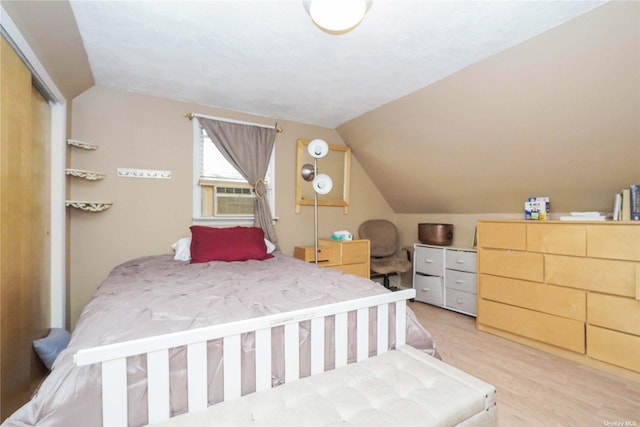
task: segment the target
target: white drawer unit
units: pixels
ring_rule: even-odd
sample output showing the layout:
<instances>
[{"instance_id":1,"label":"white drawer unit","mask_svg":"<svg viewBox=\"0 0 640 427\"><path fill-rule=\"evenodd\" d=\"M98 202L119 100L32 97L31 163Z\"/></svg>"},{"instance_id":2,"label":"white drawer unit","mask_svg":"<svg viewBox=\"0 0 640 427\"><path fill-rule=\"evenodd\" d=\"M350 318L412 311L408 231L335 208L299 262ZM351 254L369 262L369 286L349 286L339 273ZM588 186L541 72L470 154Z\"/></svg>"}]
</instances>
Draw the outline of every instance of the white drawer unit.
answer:
<instances>
[{"instance_id":1,"label":"white drawer unit","mask_svg":"<svg viewBox=\"0 0 640 427\"><path fill-rule=\"evenodd\" d=\"M413 273L413 285L416 292L416 300L473 316L477 314L476 305L476 274L477 266L475 249L442 247L420 244L414 244Z\"/></svg>"}]
</instances>

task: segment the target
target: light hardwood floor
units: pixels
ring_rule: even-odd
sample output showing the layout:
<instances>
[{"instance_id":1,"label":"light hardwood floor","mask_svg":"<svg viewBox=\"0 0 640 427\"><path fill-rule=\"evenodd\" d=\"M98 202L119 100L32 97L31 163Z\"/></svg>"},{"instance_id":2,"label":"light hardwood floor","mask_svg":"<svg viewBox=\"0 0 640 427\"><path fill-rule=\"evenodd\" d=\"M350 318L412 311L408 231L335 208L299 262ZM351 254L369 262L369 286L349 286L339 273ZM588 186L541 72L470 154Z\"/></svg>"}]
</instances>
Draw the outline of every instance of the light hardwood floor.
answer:
<instances>
[{"instance_id":1,"label":"light hardwood floor","mask_svg":"<svg viewBox=\"0 0 640 427\"><path fill-rule=\"evenodd\" d=\"M587 366L477 330L475 326L475 318L418 302L409 304L422 324L433 336L438 351L444 361L495 386L497 390L499 421L500 427L525 426L574 426L578 427L603 426L640 426L640 383L591 367Z\"/></svg>"}]
</instances>

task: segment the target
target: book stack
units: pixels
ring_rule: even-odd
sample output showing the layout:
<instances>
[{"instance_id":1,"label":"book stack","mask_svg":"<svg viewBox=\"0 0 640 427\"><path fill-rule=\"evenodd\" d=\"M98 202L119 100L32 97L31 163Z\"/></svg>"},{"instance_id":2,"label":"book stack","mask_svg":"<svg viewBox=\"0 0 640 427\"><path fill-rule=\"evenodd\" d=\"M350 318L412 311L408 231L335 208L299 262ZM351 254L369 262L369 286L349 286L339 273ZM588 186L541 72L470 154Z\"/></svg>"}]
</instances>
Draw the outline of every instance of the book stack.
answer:
<instances>
[{"instance_id":1,"label":"book stack","mask_svg":"<svg viewBox=\"0 0 640 427\"><path fill-rule=\"evenodd\" d=\"M613 216L613 220L629 221L631 220L636 221L640 221L640 184L631 184L628 189L624 189L615 195Z\"/></svg>"},{"instance_id":2,"label":"book stack","mask_svg":"<svg viewBox=\"0 0 640 427\"><path fill-rule=\"evenodd\" d=\"M571 221L603 221L609 218L606 212L592 211L586 211L584 212L573 212L569 215L563 216L560 217L560 220Z\"/></svg>"}]
</instances>

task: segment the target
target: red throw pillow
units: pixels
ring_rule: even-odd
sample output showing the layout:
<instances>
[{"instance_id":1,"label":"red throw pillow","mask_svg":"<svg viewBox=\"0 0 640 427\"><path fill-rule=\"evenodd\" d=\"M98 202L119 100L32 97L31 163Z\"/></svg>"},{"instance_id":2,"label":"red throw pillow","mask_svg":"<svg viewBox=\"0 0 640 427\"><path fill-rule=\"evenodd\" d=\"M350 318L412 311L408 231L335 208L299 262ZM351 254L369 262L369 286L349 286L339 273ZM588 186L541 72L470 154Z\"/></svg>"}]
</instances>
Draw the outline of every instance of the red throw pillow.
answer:
<instances>
[{"instance_id":1,"label":"red throw pillow","mask_svg":"<svg viewBox=\"0 0 640 427\"><path fill-rule=\"evenodd\" d=\"M202 263L212 261L231 261L260 260L268 259L274 256L267 253L263 230L257 227L238 227L221 228L201 226L191 226L192 237L190 249L191 255L191 263Z\"/></svg>"}]
</instances>

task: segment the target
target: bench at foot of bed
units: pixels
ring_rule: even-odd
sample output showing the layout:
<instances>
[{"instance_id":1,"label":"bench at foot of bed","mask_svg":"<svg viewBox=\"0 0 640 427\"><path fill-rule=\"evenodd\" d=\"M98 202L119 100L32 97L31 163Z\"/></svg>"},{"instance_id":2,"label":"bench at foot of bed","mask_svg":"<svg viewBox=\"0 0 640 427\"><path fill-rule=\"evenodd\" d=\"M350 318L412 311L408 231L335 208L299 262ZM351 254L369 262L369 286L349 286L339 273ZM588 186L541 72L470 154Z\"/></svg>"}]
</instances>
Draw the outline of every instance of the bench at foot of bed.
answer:
<instances>
[{"instance_id":1,"label":"bench at foot of bed","mask_svg":"<svg viewBox=\"0 0 640 427\"><path fill-rule=\"evenodd\" d=\"M321 426L343 424L374 426L497 426L496 391L494 387L441 361L406 345L366 360L292 382L267 390L249 394L237 399L216 404L205 410L177 416L155 426L186 426L190 427L234 425Z\"/></svg>"}]
</instances>

